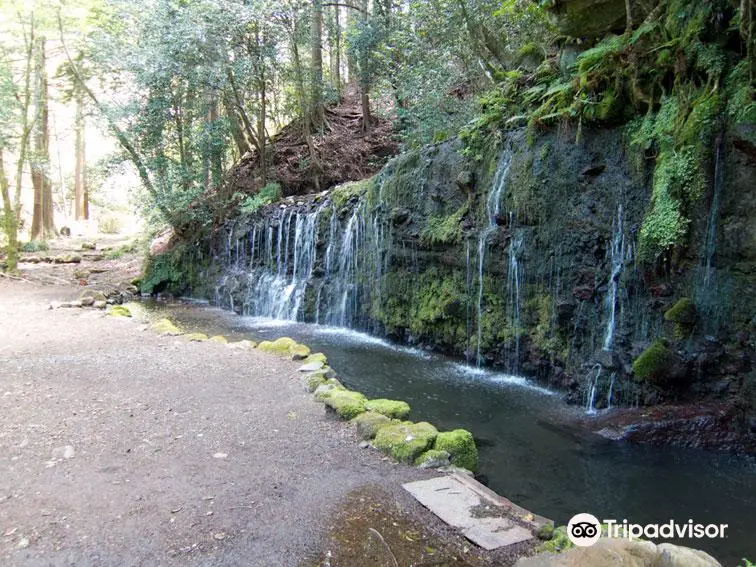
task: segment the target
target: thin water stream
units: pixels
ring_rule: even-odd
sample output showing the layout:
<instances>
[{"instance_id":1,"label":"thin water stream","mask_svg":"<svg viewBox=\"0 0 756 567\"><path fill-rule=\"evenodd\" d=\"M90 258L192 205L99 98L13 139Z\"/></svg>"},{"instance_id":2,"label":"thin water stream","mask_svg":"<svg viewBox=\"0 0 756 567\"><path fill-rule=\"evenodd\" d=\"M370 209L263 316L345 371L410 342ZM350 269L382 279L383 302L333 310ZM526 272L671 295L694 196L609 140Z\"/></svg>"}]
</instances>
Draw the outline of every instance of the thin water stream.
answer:
<instances>
[{"instance_id":1,"label":"thin water stream","mask_svg":"<svg viewBox=\"0 0 756 567\"><path fill-rule=\"evenodd\" d=\"M231 339L250 338L258 340L289 336L325 353L345 384L370 396L404 399L412 405L412 420L429 420L441 429L466 428L474 433L480 448L480 471L493 489L523 506L565 524L574 513L589 512L602 519L628 520L635 523L688 522L729 524L727 540L682 540L678 543L709 551L726 565L737 565L742 557L756 558L756 539L753 535L756 516L756 463L750 459L703 451L648 447L606 441L570 425L575 413L561 403L560 397L520 377L485 371L441 356L391 344L371 336L341 328L243 317L204 305L154 304L150 307L190 329L223 334Z\"/></svg>"}]
</instances>

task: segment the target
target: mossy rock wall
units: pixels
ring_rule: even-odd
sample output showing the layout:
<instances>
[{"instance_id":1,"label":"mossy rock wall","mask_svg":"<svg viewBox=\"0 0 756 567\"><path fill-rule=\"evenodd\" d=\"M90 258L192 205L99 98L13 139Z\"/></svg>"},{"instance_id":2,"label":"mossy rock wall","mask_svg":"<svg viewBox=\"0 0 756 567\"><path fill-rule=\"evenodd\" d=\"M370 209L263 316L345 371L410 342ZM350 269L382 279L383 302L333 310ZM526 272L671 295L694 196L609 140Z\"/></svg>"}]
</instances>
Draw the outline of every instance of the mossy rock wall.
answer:
<instances>
[{"instance_id":1,"label":"mossy rock wall","mask_svg":"<svg viewBox=\"0 0 756 567\"><path fill-rule=\"evenodd\" d=\"M687 212L692 221L687 245L657 264L640 262L636 254L638 233L650 208L653 162L630 151L623 129L581 130L579 143L576 131L567 126L533 135L523 130L496 133L484 154L465 158L458 140L427 146L392 159L374 179L336 189L330 193L299 197L264 207L252 216L230 219L197 247L176 248L166 260L153 260L153 274L145 277L147 291L178 289L208 298L240 313L256 315L264 308L256 282L278 281L296 287L297 312L286 316L300 320L347 326L473 361L479 353L484 364L532 377L567 392L571 400L583 404L597 364L603 365L605 381L598 383L598 405L606 404L610 376L615 375L612 405L665 399L666 391L633 378L632 362L644 348L667 333L663 315L681 297L691 297L699 310L699 322L682 347L695 350L707 333L727 340L738 332L756 332L752 314L756 311L756 235L752 213L756 208L752 135L735 131L724 141L725 181L717 197L716 252L707 263L702 245L707 238L714 194L711 187L702 194L699 210ZM511 155L496 221L485 242L483 278L479 278L480 236L488 224L487 199L506 151ZM612 310L615 323L609 349L605 349ZM310 241L302 236L308 221L316 233ZM611 260L621 251L622 259L618 272ZM714 379L704 372L695 378L704 383Z\"/></svg>"}]
</instances>

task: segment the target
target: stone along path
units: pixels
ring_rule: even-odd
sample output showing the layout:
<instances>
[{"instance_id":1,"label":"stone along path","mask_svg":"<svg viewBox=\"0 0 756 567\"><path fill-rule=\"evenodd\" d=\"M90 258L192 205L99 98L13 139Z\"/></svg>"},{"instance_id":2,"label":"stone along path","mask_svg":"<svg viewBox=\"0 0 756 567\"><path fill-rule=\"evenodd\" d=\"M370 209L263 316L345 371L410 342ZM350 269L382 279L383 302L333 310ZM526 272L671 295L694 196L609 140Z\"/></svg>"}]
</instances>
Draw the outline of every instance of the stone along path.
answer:
<instances>
[{"instance_id":1,"label":"stone along path","mask_svg":"<svg viewBox=\"0 0 756 567\"><path fill-rule=\"evenodd\" d=\"M402 565L423 556L457 565L509 565L523 548L483 552L436 518L401 488L402 483L432 477L435 473L394 464L376 452L361 448L351 427L328 416L304 389L297 363L254 351L231 349L222 344L189 342L179 337L158 336L135 320L107 317L100 311L76 309L46 309L52 299L75 299L78 289L66 286L48 286L0 279L0 564L5 565L355 565L393 565L393 553Z\"/></svg>"}]
</instances>

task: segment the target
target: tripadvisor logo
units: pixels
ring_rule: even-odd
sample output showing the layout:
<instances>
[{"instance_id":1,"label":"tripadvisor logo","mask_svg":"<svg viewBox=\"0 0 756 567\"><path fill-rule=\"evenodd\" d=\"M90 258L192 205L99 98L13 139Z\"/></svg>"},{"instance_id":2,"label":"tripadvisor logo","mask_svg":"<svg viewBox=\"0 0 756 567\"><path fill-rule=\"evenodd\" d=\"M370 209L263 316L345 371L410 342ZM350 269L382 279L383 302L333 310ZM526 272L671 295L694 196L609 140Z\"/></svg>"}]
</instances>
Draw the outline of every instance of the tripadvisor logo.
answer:
<instances>
[{"instance_id":1,"label":"tripadvisor logo","mask_svg":"<svg viewBox=\"0 0 756 567\"><path fill-rule=\"evenodd\" d=\"M728 524L694 524L693 520L683 523L678 523L672 520L662 524L648 524L644 525L628 523L626 519L621 522L611 519L603 520L604 528L604 535L611 538L623 538L631 540L642 538L649 539L693 538L724 538ZM602 534L602 524L595 516L585 513L581 513L574 516L568 523L567 534L571 542L578 547L586 547L595 544L600 538Z\"/></svg>"}]
</instances>

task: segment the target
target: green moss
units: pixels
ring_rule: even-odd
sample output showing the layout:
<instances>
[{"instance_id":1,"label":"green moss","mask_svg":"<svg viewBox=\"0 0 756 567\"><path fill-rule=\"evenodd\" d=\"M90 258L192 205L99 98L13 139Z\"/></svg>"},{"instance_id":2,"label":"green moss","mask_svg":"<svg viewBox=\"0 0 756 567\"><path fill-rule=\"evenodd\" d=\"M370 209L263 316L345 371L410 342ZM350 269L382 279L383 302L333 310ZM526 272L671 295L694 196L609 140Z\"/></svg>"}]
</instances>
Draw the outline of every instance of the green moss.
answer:
<instances>
[{"instance_id":1,"label":"green moss","mask_svg":"<svg viewBox=\"0 0 756 567\"><path fill-rule=\"evenodd\" d=\"M470 200L468 199L461 207L448 216L438 215L432 215L428 217L426 225L421 234L421 240L425 245L438 244L453 244L460 240L462 232L461 228L463 219L469 210Z\"/></svg>"},{"instance_id":2,"label":"green moss","mask_svg":"<svg viewBox=\"0 0 756 567\"><path fill-rule=\"evenodd\" d=\"M662 376L669 367L674 358L673 354L661 339L655 341L636 358L633 362L633 372L637 379L651 380L655 380Z\"/></svg>"},{"instance_id":3,"label":"green moss","mask_svg":"<svg viewBox=\"0 0 756 567\"><path fill-rule=\"evenodd\" d=\"M315 362L322 362L324 365L327 364L327 358L325 354L321 353L312 353L307 356L303 361L303 364L307 364Z\"/></svg>"},{"instance_id":4,"label":"green moss","mask_svg":"<svg viewBox=\"0 0 756 567\"><path fill-rule=\"evenodd\" d=\"M449 465L451 455L447 451L434 449L431 449L421 454L415 461L414 465L423 468L434 468Z\"/></svg>"},{"instance_id":5,"label":"green moss","mask_svg":"<svg viewBox=\"0 0 756 567\"><path fill-rule=\"evenodd\" d=\"M182 336L186 339L191 342L202 342L208 340L208 336L203 333L197 332L195 333L189 333Z\"/></svg>"},{"instance_id":6,"label":"green moss","mask_svg":"<svg viewBox=\"0 0 756 567\"><path fill-rule=\"evenodd\" d=\"M310 354L310 349L308 346L301 344L296 344L288 348L293 361L294 360L305 360Z\"/></svg>"},{"instance_id":7,"label":"green moss","mask_svg":"<svg viewBox=\"0 0 756 567\"><path fill-rule=\"evenodd\" d=\"M183 332L174 324L168 319L164 318L152 324L151 329L159 334L164 335L179 335Z\"/></svg>"},{"instance_id":8,"label":"green moss","mask_svg":"<svg viewBox=\"0 0 756 567\"><path fill-rule=\"evenodd\" d=\"M664 319L671 322L687 324L693 324L696 322L697 314L695 303L688 297L680 299L668 310L664 313Z\"/></svg>"},{"instance_id":9,"label":"green moss","mask_svg":"<svg viewBox=\"0 0 756 567\"><path fill-rule=\"evenodd\" d=\"M273 341L263 341L258 344L257 348L262 351L283 356L287 356L291 354L291 350L299 346L294 340L288 337L281 337ZM307 349L308 355L309 353L309 349Z\"/></svg>"},{"instance_id":10,"label":"green moss","mask_svg":"<svg viewBox=\"0 0 756 567\"><path fill-rule=\"evenodd\" d=\"M451 455L451 462L456 466L464 468L474 472L477 470L478 462L478 453L473 436L469 431L462 429L457 429L452 431L439 433L435 440L434 449L446 451Z\"/></svg>"},{"instance_id":11,"label":"green moss","mask_svg":"<svg viewBox=\"0 0 756 567\"><path fill-rule=\"evenodd\" d=\"M330 198L337 210L341 210L351 198L364 195L375 184L375 178L369 178L369 179L353 182L344 183L332 189L330 193Z\"/></svg>"},{"instance_id":12,"label":"green moss","mask_svg":"<svg viewBox=\"0 0 756 567\"><path fill-rule=\"evenodd\" d=\"M355 417L351 421L356 427L358 434L362 440L366 440L373 439L381 428L392 423L392 420L384 415L373 411L367 411Z\"/></svg>"},{"instance_id":13,"label":"green moss","mask_svg":"<svg viewBox=\"0 0 756 567\"><path fill-rule=\"evenodd\" d=\"M376 412L390 418L401 419L406 419L410 412L410 407L407 402L387 399L375 399L367 402L365 406L368 411Z\"/></svg>"},{"instance_id":14,"label":"green moss","mask_svg":"<svg viewBox=\"0 0 756 567\"><path fill-rule=\"evenodd\" d=\"M326 406L334 410L341 419L349 420L366 411L365 405L367 398L359 392L335 389L323 400Z\"/></svg>"},{"instance_id":15,"label":"green moss","mask_svg":"<svg viewBox=\"0 0 756 567\"><path fill-rule=\"evenodd\" d=\"M208 340L211 342L222 344L227 344L228 342L226 338L224 336L220 335L211 336Z\"/></svg>"},{"instance_id":16,"label":"green moss","mask_svg":"<svg viewBox=\"0 0 756 567\"><path fill-rule=\"evenodd\" d=\"M568 526L560 526L553 529L549 540L544 542L538 549L539 552L543 552L560 553L574 547L574 545L570 540L568 534Z\"/></svg>"},{"instance_id":17,"label":"green moss","mask_svg":"<svg viewBox=\"0 0 756 567\"><path fill-rule=\"evenodd\" d=\"M307 390L311 393L315 391L318 387L327 383L328 379L323 372L319 371L310 374L306 377L305 382Z\"/></svg>"},{"instance_id":18,"label":"green moss","mask_svg":"<svg viewBox=\"0 0 756 567\"><path fill-rule=\"evenodd\" d=\"M377 432L374 442L374 446L386 454L391 456L398 461L412 465L420 454L431 448L438 434L437 429L429 423L425 422L416 423L404 422L384 426Z\"/></svg>"},{"instance_id":19,"label":"green moss","mask_svg":"<svg viewBox=\"0 0 756 567\"><path fill-rule=\"evenodd\" d=\"M551 524L548 523L543 525L537 530L536 535L540 540L546 541L551 540L554 536L555 531L555 527Z\"/></svg>"},{"instance_id":20,"label":"green moss","mask_svg":"<svg viewBox=\"0 0 756 567\"><path fill-rule=\"evenodd\" d=\"M316 388L315 392L315 399L318 401L324 402L336 391L345 389L337 380L333 379L329 379L325 384L322 384Z\"/></svg>"},{"instance_id":21,"label":"green moss","mask_svg":"<svg viewBox=\"0 0 756 567\"><path fill-rule=\"evenodd\" d=\"M121 305L114 305L108 310L107 315L115 317L132 317L132 314L128 307Z\"/></svg>"}]
</instances>

